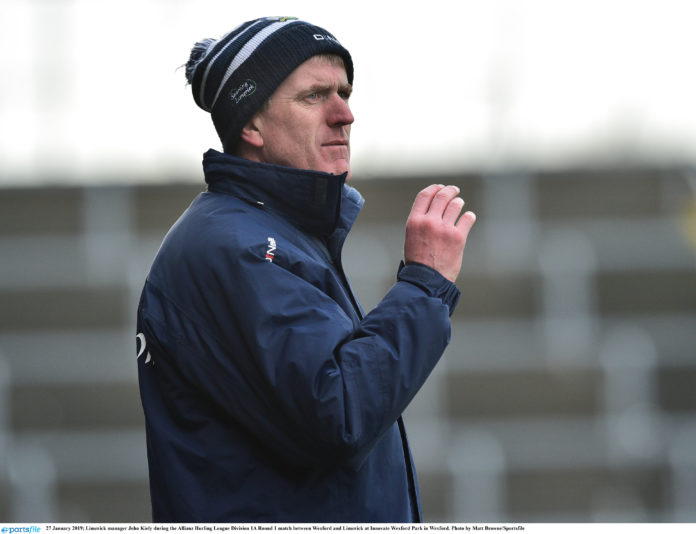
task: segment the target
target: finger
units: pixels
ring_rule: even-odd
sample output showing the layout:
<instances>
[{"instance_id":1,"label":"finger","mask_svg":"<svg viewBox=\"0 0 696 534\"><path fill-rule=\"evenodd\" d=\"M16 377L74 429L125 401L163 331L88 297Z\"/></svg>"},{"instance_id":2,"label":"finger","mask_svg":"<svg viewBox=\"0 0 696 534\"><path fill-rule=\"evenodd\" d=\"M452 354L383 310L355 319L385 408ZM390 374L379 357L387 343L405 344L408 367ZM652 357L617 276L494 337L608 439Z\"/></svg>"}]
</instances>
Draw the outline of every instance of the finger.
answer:
<instances>
[{"instance_id":1,"label":"finger","mask_svg":"<svg viewBox=\"0 0 696 534\"><path fill-rule=\"evenodd\" d=\"M460 197L456 197L452 199L446 207L442 218L444 223L450 225L455 225L458 217L465 204L464 200Z\"/></svg>"},{"instance_id":2,"label":"finger","mask_svg":"<svg viewBox=\"0 0 696 534\"><path fill-rule=\"evenodd\" d=\"M476 214L470 211L467 211L460 217L456 224L457 228L464 231L467 236L476 221Z\"/></svg>"},{"instance_id":3,"label":"finger","mask_svg":"<svg viewBox=\"0 0 696 534\"><path fill-rule=\"evenodd\" d=\"M446 186L438 191L431 202L427 214L442 217L446 208L452 199L458 195L460 191L459 187L455 186Z\"/></svg>"},{"instance_id":4,"label":"finger","mask_svg":"<svg viewBox=\"0 0 696 534\"><path fill-rule=\"evenodd\" d=\"M444 185L438 184L433 184L419 192L412 207L411 213L416 214L426 214L434 197L440 190L444 188Z\"/></svg>"}]
</instances>

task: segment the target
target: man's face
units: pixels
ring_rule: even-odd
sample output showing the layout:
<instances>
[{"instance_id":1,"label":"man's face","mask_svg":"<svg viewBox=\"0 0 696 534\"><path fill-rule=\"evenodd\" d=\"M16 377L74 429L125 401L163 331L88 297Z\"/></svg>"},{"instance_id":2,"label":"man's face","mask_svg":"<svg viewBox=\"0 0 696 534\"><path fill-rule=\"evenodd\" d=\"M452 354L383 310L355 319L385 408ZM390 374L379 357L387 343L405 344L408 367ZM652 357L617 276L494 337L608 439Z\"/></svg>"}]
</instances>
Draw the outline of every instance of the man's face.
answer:
<instances>
[{"instance_id":1,"label":"man's face","mask_svg":"<svg viewBox=\"0 0 696 534\"><path fill-rule=\"evenodd\" d=\"M267 108L258 113L254 121L263 141L259 158L264 162L336 174L350 173L350 148L349 143L350 127L354 119L347 102L352 89L348 81L345 69L341 63L322 56L314 56L303 63L292 72L276 90L271 97Z\"/></svg>"}]
</instances>

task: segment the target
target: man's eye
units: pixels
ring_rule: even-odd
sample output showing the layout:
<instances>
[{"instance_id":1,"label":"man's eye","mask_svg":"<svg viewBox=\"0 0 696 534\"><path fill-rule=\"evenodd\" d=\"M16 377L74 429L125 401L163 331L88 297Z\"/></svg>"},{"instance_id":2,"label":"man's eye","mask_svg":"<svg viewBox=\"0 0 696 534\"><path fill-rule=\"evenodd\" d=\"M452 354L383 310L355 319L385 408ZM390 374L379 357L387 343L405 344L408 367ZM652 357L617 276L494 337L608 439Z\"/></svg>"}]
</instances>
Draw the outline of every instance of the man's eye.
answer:
<instances>
[{"instance_id":1,"label":"man's eye","mask_svg":"<svg viewBox=\"0 0 696 534\"><path fill-rule=\"evenodd\" d=\"M315 101L320 99L321 97L319 93L318 92L314 92L307 95L306 94L306 99L311 101Z\"/></svg>"}]
</instances>

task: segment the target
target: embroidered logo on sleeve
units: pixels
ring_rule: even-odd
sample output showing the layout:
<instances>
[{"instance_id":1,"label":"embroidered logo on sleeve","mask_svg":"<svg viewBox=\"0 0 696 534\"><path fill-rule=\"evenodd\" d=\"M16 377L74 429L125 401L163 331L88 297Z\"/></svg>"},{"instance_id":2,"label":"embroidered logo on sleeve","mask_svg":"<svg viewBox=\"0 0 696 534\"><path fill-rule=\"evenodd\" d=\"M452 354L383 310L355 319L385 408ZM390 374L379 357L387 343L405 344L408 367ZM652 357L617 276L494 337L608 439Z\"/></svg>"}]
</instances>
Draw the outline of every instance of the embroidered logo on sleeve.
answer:
<instances>
[{"instance_id":1,"label":"embroidered logo on sleeve","mask_svg":"<svg viewBox=\"0 0 696 534\"><path fill-rule=\"evenodd\" d=\"M276 242L274 238L272 237L268 237L268 248L265 256L265 260L271 262L273 262L276 248Z\"/></svg>"}]
</instances>

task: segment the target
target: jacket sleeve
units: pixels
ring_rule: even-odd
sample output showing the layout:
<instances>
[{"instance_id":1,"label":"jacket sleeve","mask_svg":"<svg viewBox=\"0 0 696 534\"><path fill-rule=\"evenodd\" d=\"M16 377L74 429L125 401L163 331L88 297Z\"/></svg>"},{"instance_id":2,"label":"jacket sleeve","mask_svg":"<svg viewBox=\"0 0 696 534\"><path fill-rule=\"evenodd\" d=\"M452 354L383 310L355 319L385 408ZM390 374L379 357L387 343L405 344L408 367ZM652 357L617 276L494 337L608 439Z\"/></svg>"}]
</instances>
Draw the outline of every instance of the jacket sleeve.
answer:
<instances>
[{"instance_id":1,"label":"jacket sleeve","mask_svg":"<svg viewBox=\"0 0 696 534\"><path fill-rule=\"evenodd\" d=\"M246 251L230 259L229 268L216 270L213 275L193 288L196 293L210 296L199 303L173 303L159 287L151 290L160 294L145 312L153 321L161 322L160 329L178 332L176 339L167 340L164 349L187 379L227 415L263 442L286 461L301 465L315 465L319 462L340 463L357 469L382 434L393 425L427 378L450 340L450 314L460 291L433 269L419 265L400 266L397 282L373 311L356 326L339 305L318 287L275 262L264 261L256 252ZM206 323L199 318L203 314L210 318ZM200 314L196 306L205 308Z\"/></svg>"}]
</instances>

